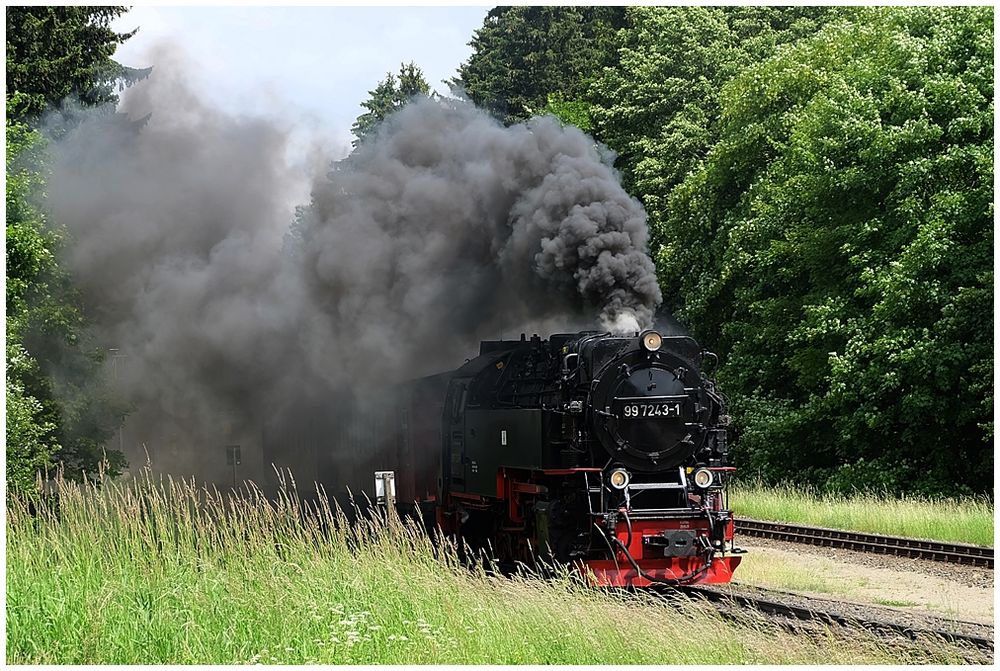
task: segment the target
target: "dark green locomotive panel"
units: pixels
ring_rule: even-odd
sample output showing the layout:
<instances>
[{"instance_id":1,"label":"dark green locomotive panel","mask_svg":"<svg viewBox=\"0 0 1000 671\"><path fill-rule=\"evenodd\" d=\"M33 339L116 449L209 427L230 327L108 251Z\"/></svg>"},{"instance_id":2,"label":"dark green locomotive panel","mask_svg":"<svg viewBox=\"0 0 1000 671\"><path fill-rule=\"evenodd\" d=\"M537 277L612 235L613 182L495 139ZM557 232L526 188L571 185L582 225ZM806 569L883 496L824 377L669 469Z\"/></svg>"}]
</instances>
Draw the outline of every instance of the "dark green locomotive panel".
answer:
<instances>
[{"instance_id":1,"label":"dark green locomotive panel","mask_svg":"<svg viewBox=\"0 0 1000 671\"><path fill-rule=\"evenodd\" d=\"M543 411L539 409L467 409L465 413L463 465L467 492L488 496L496 496L496 476L499 467L540 468L544 464L543 443Z\"/></svg>"}]
</instances>

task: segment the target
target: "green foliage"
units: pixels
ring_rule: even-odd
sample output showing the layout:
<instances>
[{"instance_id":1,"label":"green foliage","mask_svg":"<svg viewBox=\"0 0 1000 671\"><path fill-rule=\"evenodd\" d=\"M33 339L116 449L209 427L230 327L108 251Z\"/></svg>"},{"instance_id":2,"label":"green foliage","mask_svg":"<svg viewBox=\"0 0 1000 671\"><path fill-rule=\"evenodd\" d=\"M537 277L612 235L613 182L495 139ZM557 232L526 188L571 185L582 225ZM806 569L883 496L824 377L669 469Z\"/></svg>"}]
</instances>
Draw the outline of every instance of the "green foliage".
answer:
<instances>
[{"instance_id":1,"label":"green foliage","mask_svg":"<svg viewBox=\"0 0 1000 671\"><path fill-rule=\"evenodd\" d=\"M370 98L361 104L367 111L358 117L351 129L356 138L352 143L355 148L390 114L402 108L415 96L431 96L431 89L422 72L412 61L408 64L401 64L398 77L388 72L386 78L373 90L369 92Z\"/></svg>"},{"instance_id":2,"label":"green foliage","mask_svg":"<svg viewBox=\"0 0 1000 671\"><path fill-rule=\"evenodd\" d=\"M29 292L45 271L54 266L54 260L50 248L55 241L52 233L46 230L43 216L31 202L31 197L41 189L44 183L44 177L38 169L43 151L43 144L38 133L30 129L24 124L11 121L10 108L18 103L16 99L7 103L8 115L6 123L6 262L7 266L6 309L8 315L14 315L22 312L26 309Z\"/></svg>"},{"instance_id":3,"label":"green foliage","mask_svg":"<svg viewBox=\"0 0 1000 671\"><path fill-rule=\"evenodd\" d=\"M128 36L110 37L105 24L124 10L116 8L59 8L21 7L7 9L8 95L6 99L6 302L7 478L10 491L26 491L34 486L36 472L62 462L69 477L95 471L104 460L113 474L123 463L123 456L115 452L104 453L104 445L123 414L121 404L111 399L101 379L102 357L99 351L83 342L84 322L70 278L60 269L55 257L64 243L62 228L45 217L46 145L30 124L48 105L58 105L63 95L76 94L83 103L102 104L115 100L100 73L125 81L142 74L119 67L109 57L115 44Z\"/></svg>"},{"instance_id":4,"label":"green foliage","mask_svg":"<svg viewBox=\"0 0 1000 671\"><path fill-rule=\"evenodd\" d=\"M618 163L626 188L643 202L649 215L653 251L660 245L671 191L700 164L718 138L719 91L724 83L750 64L772 54L778 46L810 34L836 13L850 10L815 7L631 7L626 10L626 28L621 31L617 67L605 68L588 92L595 136L619 154ZM667 293L675 289L664 282Z\"/></svg>"},{"instance_id":5,"label":"green foliage","mask_svg":"<svg viewBox=\"0 0 1000 671\"><path fill-rule=\"evenodd\" d=\"M855 21L837 21L742 71L723 87L720 98L719 138L702 165L670 192L657 262L680 316L725 356L720 379L734 399L742 463L772 480L793 476L840 491L867 487L933 493L986 491L992 484L992 327L993 115L992 10L981 8L867 10Z\"/></svg>"},{"instance_id":6,"label":"green foliage","mask_svg":"<svg viewBox=\"0 0 1000 671\"><path fill-rule=\"evenodd\" d=\"M32 369L36 364L17 342L13 342L8 332L6 355L6 473L8 490L25 494L34 493L37 473L51 468L54 454L59 447L54 438L56 425L46 420L42 403L25 391L22 379L36 372Z\"/></svg>"},{"instance_id":7,"label":"green foliage","mask_svg":"<svg viewBox=\"0 0 1000 671\"><path fill-rule=\"evenodd\" d=\"M543 112L550 103L550 95L556 95L559 100L582 100L589 83L602 67L613 62L618 29L623 22L623 9L619 7L533 6L496 7L489 12L482 27L476 31L470 44L474 53L459 69L459 75L451 83L462 90L479 106L489 110L506 124L512 124ZM557 111L548 109L552 113L563 118Z\"/></svg>"},{"instance_id":8,"label":"green foliage","mask_svg":"<svg viewBox=\"0 0 1000 671\"><path fill-rule=\"evenodd\" d=\"M591 105L587 102L582 100L565 100L561 93L549 94L547 104L542 113L554 115L559 118L563 123L575 126L588 133L592 131L592 124L590 118Z\"/></svg>"},{"instance_id":9,"label":"green foliage","mask_svg":"<svg viewBox=\"0 0 1000 671\"><path fill-rule=\"evenodd\" d=\"M25 351L22 344L24 333L30 323L29 305L46 292L44 278L56 267L51 249L55 243L54 236L46 230L42 215L29 201L43 182L42 174L28 166L37 165L42 144L37 133L30 130L23 124L11 122L9 115L6 124L6 261L7 267L6 290L6 445L7 483L10 490L26 492L33 488L37 471L50 466L52 456L59 446L56 436L56 427L45 407L32 391L40 378L37 361Z\"/></svg>"},{"instance_id":10,"label":"green foliage","mask_svg":"<svg viewBox=\"0 0 1000 671\"><path fill-rule=\"evenodd\" d=\"M118 101L113 89L117 82L131 82L148 74L148 70L132 70L110 60L116 47L135 33L115 33L109 26L113 20L127 11L127 7L65 7L23 6L6 8L6 78L8 96L19 93L13 106L8 103L8 115L17 118L34 118L51 106L59 106L68 96L75 96L84 106L97 106Z\"/></svg>"}]
</instances>

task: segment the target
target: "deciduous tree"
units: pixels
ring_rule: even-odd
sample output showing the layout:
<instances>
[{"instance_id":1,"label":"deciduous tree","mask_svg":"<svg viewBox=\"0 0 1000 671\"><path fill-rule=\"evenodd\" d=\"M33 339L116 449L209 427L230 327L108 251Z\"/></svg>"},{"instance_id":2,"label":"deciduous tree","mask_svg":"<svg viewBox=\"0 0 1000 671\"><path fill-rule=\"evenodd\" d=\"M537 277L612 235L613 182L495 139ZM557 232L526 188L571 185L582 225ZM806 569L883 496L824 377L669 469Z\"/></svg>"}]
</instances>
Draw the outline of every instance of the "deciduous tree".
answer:
<instances>
[{"instance_id":1,"label":"deciduous tree","mask_svg":"<svg viewBox=\"0 0 1000 671\"><path fill-rule=\"evenodd\" d=\"M622 171L625 187L642 201L648 211L654 252L659 248L670 192L693 170L698 167L717 140L720 109L719 92L725 83L745 68L771 55L778 46L811 34L837 12L852 11L818 7L794 8L758 7L630 7L626 11L616 66L605 68L587 93L595 136L618 153L617 167ZM673 288L664 284L664 292Z\"/></svg>"},{"instance_id":2,"label":"deciduous tree","mask_svg":"<svg viewBox=\"0 0 1000 671\"><path fill-rule=\"evenodd\" d=\"M772 479L804 480L838 489L878 487L935 493L989 490L992 480L993 10L986 8L867 9L856 21L837 21L742 71L721 90L718 139L703 163L669 194L658 266L684 321L725 355L721 378L734 400L742 463Z\"/></svg>"}]
</instances>

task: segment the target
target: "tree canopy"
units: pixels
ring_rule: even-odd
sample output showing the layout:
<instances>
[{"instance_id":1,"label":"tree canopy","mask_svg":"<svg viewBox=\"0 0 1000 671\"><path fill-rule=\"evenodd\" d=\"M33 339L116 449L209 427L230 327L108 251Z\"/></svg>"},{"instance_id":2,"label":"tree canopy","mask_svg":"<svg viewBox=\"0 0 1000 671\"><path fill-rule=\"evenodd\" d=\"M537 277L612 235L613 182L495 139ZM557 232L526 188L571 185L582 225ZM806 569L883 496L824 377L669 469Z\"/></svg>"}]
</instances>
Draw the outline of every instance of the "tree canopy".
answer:
<instances>
[{"instance_id":1,"label":"tree canopy","mask_svg":"<svg viewBox=\"0 0 1000 671\"><path fill-rule=\"evenodd\" d=\"M398 75L394 76L391 72L386 74L386 78L377 85L375 89L369 92L370 98L360 104L367 111L358 117L351 129L356 138L352 143L356 148L369 133L373 132L385 117L401 108L415 96L431 96L431 87L426 81L420 68L411 62L407 64L401 64Z\"/></svg>"},{"instance_id":2,"label":"tree canopy","mask_svg":"<svg viewBox=\"0 0 1000 671\"><path fill-rule=\"evenodd\" d=\"M595 136L617 151L626 187L644 203L649 214L654 249L658 246L670 191L702 161L717 139L720 108L719 92L723 84L748 65L770 55L780 45L810 34L834 14L830 8L720 7L635 7L627 9L627 28L623 31L618 66L604 69L589 91Z\"/></svg>"},{"instance_id":3,"label":"tree canopy","mask_svg":"<svg viewBox=\"0 0 1000 671\"><path fill-rule=\"evenodd\" d=\"M71 95L87 107L117 102L114 83L120 80L131 81L146 75L149 70L137 70L125 67L112 60L115 49L136 32L118 33L110 28L111 21L125 13L128 8L120 6L90 7L24 6L6 8L6 79L8 100L7 113L17 118L39 116L46 108L59 106Z\"/></svg>"},{"instance_id":4,"label":"tree canopy","mask_svg":"<svg viewBox=\"0 0 1000 671\"><path fill-rule=\"evenodd\" d=\"M12 124L8 116L6 136L7 171L6 176L6 407L7 483L10 488L24 492L31 488L38 470L49 466L53 455L59 446L56 435L57 425L38 397L39 372L37 363L23 347L23 336L29 322L29 304L37 293L43 293L42 278L50 273L55 264L52 248L54 244L51 234L46 231L41 213L29 203L30 198L42 183L40 173L25 166L35 161L40 142L38 135L22 124Z\"/></svg>"},{"instance_id":5,"label":"tree canopy","mask_svg":"<svg viewBox=\"0 0 1000 671\"><path fill-rule=\"evenodd\" d=\"M482 27L475 32L470 43L474 53L459 69L457 77L450 83L463 91L479 106L489 110L506 125L522 121L545 110L553 93L555 104L582 100L590 82L602 67L614 61L618 27L622 26L624 14L621 7L531 6L495 7L488 14Z\"/></svg>"},{"instance_id":6,"label":"tree canopy","mask_svg":"<svg viewBox=\"0 0 1000 671\"><path fill-rule=\"evenodd\" d=\"M111 105L117 100L112 87L114 81L129 81L148 72L125 68L110 60L116 46L132 34L117 34L108 28L109 21L125 12L124 7L7 7L6 186L6 337L7 481L11 490L29 491L39 470L52 470L60 463L69 477L96 470L105 459L112 475L122 464L121 454L105 450L104 445L121 418L122 407L111 399L101 379L101 352L84 341L84 323L70 277L62 271L56 257L67 240L58 222L48 221L45 208L46 142L34 127L46 110L59 107L68 96L74 96L80 104L92 106Z\"/></svg>"},{"instance_id":7,"label":"tree canopy","mask_svg":"<svg viewBox=\"0 0 1000 671\"><path fill-rule=\"evenodd\" d=\"M992 336L993 108L992 9L871 9L858 21L837 21L735 75L720 91L719 137L702 163L668 196L658 255L659 275L683 321L726 356L721 379L734 401L742 463L772 479L793 476L832 488L873 487L929 492L986 491L992 481Z\"/></svg>"}]
</instances>

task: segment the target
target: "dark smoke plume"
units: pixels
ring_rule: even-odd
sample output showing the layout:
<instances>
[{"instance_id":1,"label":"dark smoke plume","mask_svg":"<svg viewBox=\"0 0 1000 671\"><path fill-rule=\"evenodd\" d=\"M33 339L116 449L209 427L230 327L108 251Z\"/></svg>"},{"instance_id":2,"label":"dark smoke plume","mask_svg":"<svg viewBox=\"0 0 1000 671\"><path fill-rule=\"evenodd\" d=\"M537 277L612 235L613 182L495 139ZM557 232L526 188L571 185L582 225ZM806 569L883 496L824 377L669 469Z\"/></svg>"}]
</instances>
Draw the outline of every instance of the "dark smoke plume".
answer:
<instances>
[{"instance_id":1,"label":"dark smoke plume","mask_svg":"<svg viewBox=\"0 0 1000 671\"><path fill-rule=\"evenodd\" d=\"M73 236L68 258L99 340L129 355L120 381L146 421L182 427L187 441L222 412L238 421L261 417L287 404L356 384L385 383L455 367L474 354L479 339L531 329L543 334L600 324L611 331L632 331L650 325L661 296L647 251L647 230L643 208L621 188L609 153L584 134L549 117L506 128L465 102L418 99L390 118L347 159L323 166L312 185L311 203L300 209L290 230L296 196L304 191L301 177L288 167L288 131L269 121L225 116L203 104L163 65L147 81L128 91L119 110L133 120L152 114L142 127L119 116L88 121L54 146L58 156L49 191L55 217Z\"/></svg>"},{"instance_id":2,"label":"dark smoke plume","mask_svg":"<svg viewBox=\"0 0 1000 671\"><path fill-rule=\"evenodd\" d=\"M660 294L652 263L646 253L647 233L643 208L625 193L593 141L574 128L564 128L553 118L541 118L506 129L467 103L424 100L415 101L385 122L379 133L316 185L304 235L302 274L327 323L318 332L339 344L373 339L377 351L386 352L404 334L412 346L397 351L401 359L444 345L441 353L456 352L480 330L542 318L591 313L607 328L626 331L649 325Z\"/></svg>"}]
</instances>

